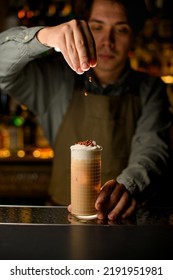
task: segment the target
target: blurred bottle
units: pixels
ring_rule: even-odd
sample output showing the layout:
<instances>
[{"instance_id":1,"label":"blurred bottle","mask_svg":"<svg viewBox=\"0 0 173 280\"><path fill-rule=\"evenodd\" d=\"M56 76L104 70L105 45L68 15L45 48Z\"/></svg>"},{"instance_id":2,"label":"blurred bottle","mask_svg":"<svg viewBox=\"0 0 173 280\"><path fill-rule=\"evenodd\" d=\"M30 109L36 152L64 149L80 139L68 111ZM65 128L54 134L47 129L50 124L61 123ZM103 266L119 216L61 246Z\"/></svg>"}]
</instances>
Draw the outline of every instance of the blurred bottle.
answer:
<instances>
[{"instance_id":1,"label":"blurred bottle","mask_svg":"<svg viewBox=\"0 0 173 280\"><path fill-rule=\"evenodd\" d=\"M30 112L26 106L22 105L21 107L22 109L22 116L24 119L23 130L23 134L24 148L25 150L29 150L33 148L36 144L36 127L37 125L35 116L31 111Z\"/></svg>"},{"instance_id":2,"label":"blurred bottle","mask_svg":"<svg viewBox=\"0 0 173 280\"><path fill-rule=\"evenodd\" d=\"M50 146L48 141L43 131L42 127L38 124L37 123L36 134L36 147L41 148L49 148Z\"/></svg>"},{"instance_id":3,"label":"blurred bottle","mask_svg":"<svg viewBox=\"0 0 173 280\"><path fill-rule=\"evenodd\" d=\"M19 104L16 108L16 110L13 114L9 116L8 124L9 142L9 150L14 154L19 150L23 149L24 147L23 129L24 119L22 115L22 111L20 106Z\"/></svg>"},{"instance_id":4,"label":"blurred bottle","mask_svg":"<svg viewBox=\"0 0 173 280\"><path fill-rule=\"evenodd\" d=\"M7 128L5 124L3 123L5 122L0 122L0 150L8 149L9 145L9 133Z\"/></svg>"}]
</instances>

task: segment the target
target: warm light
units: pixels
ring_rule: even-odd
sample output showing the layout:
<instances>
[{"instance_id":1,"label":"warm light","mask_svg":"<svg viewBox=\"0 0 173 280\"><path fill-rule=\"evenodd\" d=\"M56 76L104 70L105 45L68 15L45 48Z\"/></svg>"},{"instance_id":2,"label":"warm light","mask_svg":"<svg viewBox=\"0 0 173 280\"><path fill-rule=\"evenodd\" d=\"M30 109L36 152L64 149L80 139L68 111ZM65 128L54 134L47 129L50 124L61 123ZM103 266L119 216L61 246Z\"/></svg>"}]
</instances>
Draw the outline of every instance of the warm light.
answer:
<instances>
[{"instance_id":1,"label":"warm light","mask_svg":"<svg viewBox=\"0 0 173 280\"><path fill-rule=\"evenodd\" d=\"M19 150L18 152L17 150L17 155L18 157L23 158L25 155L25 151L23 150Z\"/></svg>"},{"instance_id":2,"label":"warm light","mask_svg":"<svg viewBox=\"0 0 173 280\"><path fill-rule=\"evenodd\" d=\"M22 110L26 111L27 110L28 110L27 106L23 104L20 105L20 106Z\"/></svg>"},{"instance_id":3,"label":"warm light","mask_svg":"<svg viewBox=\"0 0 173 280\"><path fill-rule=\"evenodd\" d=\"M7 149L0 149L0 158L5 158L10 157L11 154L9 150Z\"/></svg>"},{"instance_id":4,"label":"warm light","mask_svg":"<svg viewBox=\"0 0 173 280\"><path fill-rule=\"evenodd\" d=\"M67 3L64 7L62 11L61 12L61 16L68 16L70 14L71 10L71 6Z\"/></svg>"},{"instance_id":5,"label":"warm light","mask_svg":"<svg viewBox=\"0 0 173 280\"><path fill-rule=\"evenodd\" d=\"M34 15L33 11L30 10L26 12L26 17L28 18L32 18Z\"/></svg>"},{"instance_id":6,"label":"warm light","mask_svg":"<svg viewBox=\"0 0 173 280\"><path fill-rule=\"evenodd\" d=\"M33 151L33 155L35 158L39 158L41 153L39 153L41 152L37 149Z\"/></svg>"},{"instance_id":7,"label":"warm light","mask_svg":"<svg viewBox=\"0 0 173 280\"><path fill-rule=\"evenodd\" d=\"M25 17L25 10L22 10L18 11L18 18L21 19Z\"/></svg>"},{"instance_id":8,"label":"warm light","mask_svg":"<svg viewBox=\"0 0 173 280\"><path fill-rule=\"evenodd\" d=\"M52 149L48 148L44 148L46 149L42 148L40 149L39 147L37 150L36 148L33 152L33 156L36 158L46 159L55 157L54 156L54 153Z\"/></svg>"},{"instance_id":9,"label":"warm light","mask_svg":"<svg viewBox=\"0 0 173 280\"><path fill-rule=\"evenodd\" d=\"M173 76L169 75L165 76L162 76L161 79L167 84L173 84Z\"/></svg>"},{"instance_id":10,"label":"warm light","mask_svg":"<svg viewBox=\"0 0 173 280\"><path fill-rule=\"evenodd\" d=\"M56 6L54 5L50 5L48 11L48 16L53 16L56 12Z\"/></svg>"},{"instance_id":11,"label":"warm light","mask_svg":"<svg viewBox=\"0 0 173 280\"><path fill-rule=\"evenodd\" d=\"M54 157L54 153L53 150L50 149L49 153L48 153L50 158L53 158Z\"/></svg>"}]
</instances>

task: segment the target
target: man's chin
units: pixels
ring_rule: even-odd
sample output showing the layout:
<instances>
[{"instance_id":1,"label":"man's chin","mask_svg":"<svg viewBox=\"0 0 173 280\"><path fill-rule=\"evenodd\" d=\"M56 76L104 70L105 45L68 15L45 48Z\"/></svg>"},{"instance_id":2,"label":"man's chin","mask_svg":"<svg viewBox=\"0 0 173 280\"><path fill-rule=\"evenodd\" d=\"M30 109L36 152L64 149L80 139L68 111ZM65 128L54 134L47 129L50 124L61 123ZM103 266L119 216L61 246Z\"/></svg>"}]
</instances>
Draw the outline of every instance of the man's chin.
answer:
<instances>
[{"instance_id":1,"label":"man's chin","mask_svg":"<svg viewBox=\"0 0 173 280\"><path fill-rule=\"evenodd\" d=\"M110 72L112 73L112 71L115 71L116 67L117 66L113 66L107 63L101 64L98 63L96 67L98 68L95 68L101 71Z\"/></svg>"}]
</instances>

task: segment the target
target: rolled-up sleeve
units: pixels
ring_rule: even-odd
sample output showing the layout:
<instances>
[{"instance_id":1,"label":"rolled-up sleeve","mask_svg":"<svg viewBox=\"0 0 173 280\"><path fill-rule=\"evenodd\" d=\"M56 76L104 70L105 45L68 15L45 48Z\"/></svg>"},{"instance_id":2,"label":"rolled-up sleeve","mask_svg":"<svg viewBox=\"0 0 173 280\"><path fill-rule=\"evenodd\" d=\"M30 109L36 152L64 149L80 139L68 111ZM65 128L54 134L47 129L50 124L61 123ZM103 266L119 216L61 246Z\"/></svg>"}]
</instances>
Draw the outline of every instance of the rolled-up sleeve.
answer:
<instances>
[{"instance_id":1,"label":"rolled-up sleeve","mask_svg":"<svg viewBox=\"0 0 173 280\"><path fill-rule=\"evenodd\" d=\"M1 89L8 89L8 85L11 83L12 79L16 77L23 67L29 62L42 53L48 50L49 48L41 44L36 38L36 34L42 27L27 28L25 27L15 27L1 33L0 36L0 85Z\"/></svg>"}]
</instances>

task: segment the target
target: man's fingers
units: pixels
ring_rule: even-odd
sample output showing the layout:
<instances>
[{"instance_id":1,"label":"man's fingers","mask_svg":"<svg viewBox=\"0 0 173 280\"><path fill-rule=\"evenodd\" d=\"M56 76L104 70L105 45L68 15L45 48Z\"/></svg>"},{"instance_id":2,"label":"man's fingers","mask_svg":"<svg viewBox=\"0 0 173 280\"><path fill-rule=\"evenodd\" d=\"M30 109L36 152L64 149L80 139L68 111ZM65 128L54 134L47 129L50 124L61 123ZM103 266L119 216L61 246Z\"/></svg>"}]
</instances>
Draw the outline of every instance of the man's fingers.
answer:
<instances>
[{"instance_id":1,"label":"man's fingers","mask_svg":"<svg viewBox=\"0 0 173 280\"><path fill-rule=\"evenodd\" d=\"M70 206L69 204L67 208L70 213L72 209L71 207L71 203Z\"/></svg>"},{"instance_id":2,"label":"man's fingers","mask_svg":"<svg viewBox=\"0 0 173 280\"><path fill-rule=\"evenodd\" d=\"M106 182L103 186L96 201L95 206L97 210L101 210L102 206L110 199L110 196L116 185L116 184L115 180L110 180Z\"/></svg>"},{"instance_id":3,"label":"man's fingers","mask_svg":"<svg viewBox=\"0 0 173 280\"><path fill-rule=\"evenodd\" d=\"M116 218L121 216L128 207L130 206L131 202L131 197L127 191L125 191L119 200L118 203L114 204L115 205L112 209L110 213L108 214L108 218L111 220L117 219Z\"/></svg>"},{"instance_id":4,"label":"man's fingers","mask_svg":"<svg viewBox=\"0 0 173 280\"><path fill-rule=\"evenodd\" d=\"M89 68L95 66L96 62L96 56L95 45L93 37L86 22L84 21L79 21L73 20L67 24L62 27L64 36L62 41L60 43L60 49L65 59L72 69L78 73L78 74L82 74L85 71L89 70Z\"/></svg>"},{"instance_id":5,"label":"man's fingers","mask_svg":"<svg viewBox=\"0 0 173 280\"><path fill-rule=\"evenodd\" d=\"M75 68L77 72L90 70L89 69L89 68L94 66L95 63L96 65L96 55L94 39L86 22L81 20L82 21L75 21L74 20L73 25L74 34L73 32L74 40L74 54L72 53L73 58L70 59L75 63L78 65L74 65L74 69ZM76 49L76 54L75 52Z\"/></svg>"},{"instance_id":6,"label":"man's fingers","mask_svg":"<svg viewBox=\"0 0 173 280\"><path fill-rule=\"evenodd\" d=\"M65 59L71 68L79 74L81 74L84 72L81 68L80 65L80 61L76 44L74 36L74 32L75 32L74 28L71 24L73 23L67 23L63 25L61 31L63 35L59 43L59 48L63 55Z\"/></svg>"},{"instance_id":7,"label":"man's fingers","mask_svg":"<svg viewBox=\"0 0 173 280\"><path fill-rule=\"evenodd\" d=\"M133 214L137 207L137 203L135 199L132 199L131 205L130 205L122 215L122 218L127 218L131 216Z\"/></svg>"},{"instance_id":8,"label":"man's fingers","mask_svg":"<svg viewBox=\"0 0 173 280\"><path fill-rule=\"evenodd\" d=\"M80 21L81 28L81 32L83 35L83 36L82 40L76 42L79 52L80 62L81 68L84 70L88 68L86 67L94 67L96 64L96 51L94 39L92 34L88 25L85 21ZM73 34L76 35L76 34L77 33ZM87 60L86 58L87 55Z\"/></svg>"}]
</instances>

